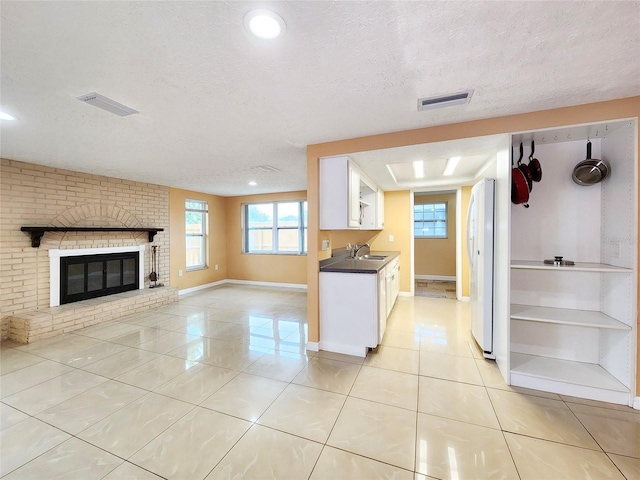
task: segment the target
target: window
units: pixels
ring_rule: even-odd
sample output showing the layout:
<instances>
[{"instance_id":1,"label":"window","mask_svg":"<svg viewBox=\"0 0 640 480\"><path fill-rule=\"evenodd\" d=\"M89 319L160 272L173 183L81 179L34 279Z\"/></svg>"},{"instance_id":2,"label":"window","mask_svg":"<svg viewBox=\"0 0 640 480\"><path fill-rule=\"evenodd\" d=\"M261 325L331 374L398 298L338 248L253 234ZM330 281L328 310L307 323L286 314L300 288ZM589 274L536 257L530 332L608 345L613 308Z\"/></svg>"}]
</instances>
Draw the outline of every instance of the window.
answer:
<instances>
[{"instance_id":1,"label":"window","mask_svg":"<svg viewBox=\"0 0 640 480\"><path fill-rule=\"evenodd\" d=\"M208 207L206 201L192 200L187 199L185 203L185 220L186 242L186 267L188 271L191 270L201 269L206 267L206 241L208 218Z\"/></svg>"},{"instance_id":2,"label":"window","mask_svg":"<svg viewBox=\"0 0 640 480\"><path fill-rule=\"evenodd\" d=\"M447 238L447 202L440 202L436 203L414 204L414 238Z\"/></svg>"},{"instance_id":3,"label":"window","mask_svg":"<svg viewBox=\"0 0 640 480\"><path fill-rule=\"evenodd\" d=\"M250 253L301 254L307 253L307 201L296 201L294 202L287 202L252 204L244 204L244 253Z\"/></svg>"}]
</instances>

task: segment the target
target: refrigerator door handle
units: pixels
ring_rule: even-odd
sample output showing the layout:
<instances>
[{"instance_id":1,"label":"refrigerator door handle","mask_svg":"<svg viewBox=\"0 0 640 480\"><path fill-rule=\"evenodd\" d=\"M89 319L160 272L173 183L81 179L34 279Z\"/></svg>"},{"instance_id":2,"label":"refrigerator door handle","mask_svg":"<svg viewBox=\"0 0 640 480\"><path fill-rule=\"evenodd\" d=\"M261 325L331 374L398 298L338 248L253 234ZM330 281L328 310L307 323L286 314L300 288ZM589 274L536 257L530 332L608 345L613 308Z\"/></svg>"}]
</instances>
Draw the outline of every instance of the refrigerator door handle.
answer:
<instances>
[{"instance_id":1,"label":"refrigerator door handle","mask_svg":"<svg viewBox=\"0 0 640 480\"><path fill-rule=\"evenodd\" d=\"M466 224L467 240L467 250L468 258L470 263L470 267L473 268L475 257L472 253L472 240L475 238L470 229L471 225L471 219L475 201L475 195L472 194L469 205Z\"/></svg>"}]
</instances>

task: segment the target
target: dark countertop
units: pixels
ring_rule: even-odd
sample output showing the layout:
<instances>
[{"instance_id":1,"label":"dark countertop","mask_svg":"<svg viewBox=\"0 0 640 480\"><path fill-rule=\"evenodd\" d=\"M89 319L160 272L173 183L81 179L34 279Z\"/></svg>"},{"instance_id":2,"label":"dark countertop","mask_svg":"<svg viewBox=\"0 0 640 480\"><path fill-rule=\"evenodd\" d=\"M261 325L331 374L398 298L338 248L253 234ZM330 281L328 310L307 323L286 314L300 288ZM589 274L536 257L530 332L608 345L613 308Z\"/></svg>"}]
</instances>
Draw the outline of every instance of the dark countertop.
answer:
<instances>
[{"instance_id":1,"label":"dark countertop","mask_svg":"<svg viewBox=\"0 0 640 480\"><path fill-rule=\"evenodd\" d=\"M320 272L356 273L369 274L376 274L384 267L401 254L397 251L372 251L369 255L383 255L387 257L383 260L362 260L350 258L348 255L342 255L338 257L331 257L320 262Z\"/></svg>"}]
</instances>

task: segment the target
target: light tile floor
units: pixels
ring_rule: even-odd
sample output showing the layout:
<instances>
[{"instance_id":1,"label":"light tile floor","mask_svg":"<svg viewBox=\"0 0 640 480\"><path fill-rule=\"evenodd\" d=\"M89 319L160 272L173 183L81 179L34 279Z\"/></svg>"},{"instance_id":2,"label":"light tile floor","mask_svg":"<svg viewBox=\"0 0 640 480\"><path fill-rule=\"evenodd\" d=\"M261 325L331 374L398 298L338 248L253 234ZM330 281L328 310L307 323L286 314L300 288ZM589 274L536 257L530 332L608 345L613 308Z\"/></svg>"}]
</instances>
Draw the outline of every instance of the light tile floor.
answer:
<instances>
[{"instance_id":1,"label":"light tile floor","mask_svg":"<svg viewBox=\"0 0 640 480\"><path fill-rule=\"evenodd\" d=\"M0 384L0 477L10 479L251 479L413 479L630 479L640 479L640 412L624 407L506 386L493 361L483 360L468 334L468 304L441 298L400 297L390 318L383 345L365 359L326 352L306 352L306 294L293 290L223 286L181 298L177 304L24 346L3 342Z\"/></svg>"}]
</instances>

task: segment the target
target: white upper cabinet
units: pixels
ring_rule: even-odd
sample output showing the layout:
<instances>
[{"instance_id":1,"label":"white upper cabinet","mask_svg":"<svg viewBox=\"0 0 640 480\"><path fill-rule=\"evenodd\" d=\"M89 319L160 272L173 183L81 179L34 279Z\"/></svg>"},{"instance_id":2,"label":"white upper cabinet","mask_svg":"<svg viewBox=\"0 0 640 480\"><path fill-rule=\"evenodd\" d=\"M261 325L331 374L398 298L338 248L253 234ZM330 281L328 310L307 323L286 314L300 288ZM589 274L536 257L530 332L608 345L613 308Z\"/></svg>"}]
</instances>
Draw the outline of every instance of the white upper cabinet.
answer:
<instances>
[{"instance_id":1,"label":"white upper cabinet","mask_svg":"<svg viewBox=\"0 0 640 480\"><path fill-rule=\"evenodd\" d=\"M345 155L321 158L319 171L320 225L320 230L334 230L351 229L374 230L383 228L383 206L380 200L381 196L378 187L367 178L350 158Z\"/></svg>"}]
</instances>

